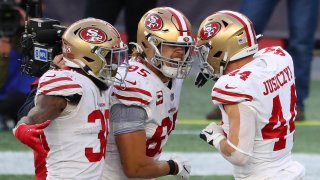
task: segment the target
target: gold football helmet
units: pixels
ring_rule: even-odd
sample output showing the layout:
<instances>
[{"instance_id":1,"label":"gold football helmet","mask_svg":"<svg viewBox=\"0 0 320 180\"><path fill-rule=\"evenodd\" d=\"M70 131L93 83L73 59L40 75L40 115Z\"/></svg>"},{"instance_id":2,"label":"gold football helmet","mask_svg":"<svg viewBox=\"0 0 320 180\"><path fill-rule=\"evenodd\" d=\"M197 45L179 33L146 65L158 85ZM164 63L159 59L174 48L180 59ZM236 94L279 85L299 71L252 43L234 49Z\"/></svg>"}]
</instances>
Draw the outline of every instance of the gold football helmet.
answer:
<instances>
[{"instance_id":1,"label":"gold football helmet","mask_svg":"<svg viewBox=\"0 0 320 180\"><path fill-rule=\"evenodd\" d=\"M208 74L210 79L217 79L223 74L226 67L229 61L234 61L253 54L257 52L258 50L257 38L253 26L251 22L247 17L240 13L232 11L219 11L207 17L201 24L199 28L197 36L198 40L196 46L200 61L200 67L204 73Z\"/></svg>"},{"instance_id":2,"label":"gold football helmet","mask_svg":"<svg viewBox=\"0 0 320 180\"><path fill-rule=\"evenodd\" d=\"M192 32L190 23L186 17L180 12L172 8L168 7L159 7L151 10L146 13L141 19L138 25L137 36L137 49L140 50L140 53L144 54L147 62L152 64L155 68L162 72L166 76L172 78L185 78L191 70L194 52L194 48L195 42L192 36ZM172 48L182 48L183 53L182 57L164 57L164 46Z\"/></svg>"},{"instance_id":3,"label":"gold football helmet","mask_svg":"<svg viewBox=\"0 0 320 180\"><path fill-rule=\"evenodd\" d=\"M127 62L128 58L127 56L128 50L127 46L123 43L117 30L110 24L102 20L91 18L87 18L73 23L64 33L62 37L63 47L63 55L66 65L73 68L80 68L89 75L94 77L109 86L112 82L123 83L125 76L118 79L115 78L118 68L123 68L127 71L128 64Z\"/></svg>"}]
</instances>

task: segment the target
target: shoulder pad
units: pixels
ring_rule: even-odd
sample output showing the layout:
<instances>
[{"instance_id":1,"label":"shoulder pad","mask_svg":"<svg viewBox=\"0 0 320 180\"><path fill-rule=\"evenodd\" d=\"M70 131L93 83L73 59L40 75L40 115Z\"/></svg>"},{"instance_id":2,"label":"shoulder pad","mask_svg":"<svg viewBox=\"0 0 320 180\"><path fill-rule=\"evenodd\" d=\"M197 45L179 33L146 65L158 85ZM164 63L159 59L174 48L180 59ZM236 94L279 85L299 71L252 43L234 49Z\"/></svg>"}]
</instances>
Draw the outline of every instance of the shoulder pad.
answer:
<instances>
[{"instance_id":1,"label":"shoulder pad","mask_svg":"<svg viewBox=\"0 0 320 180\"><path fill-rule=\"evenodd\" d=\"M73 76L74 74L75 76L75 72L71 73L68 73L63 70L50 70L41 76L38 86L37 94L52 95L62 96L66 97L67 96L71 96L77 94L82 95L83 91L80 83L77 82Z\"/></svg>"},{"instance_id":2,"label":"shoulder pad","mask_svg":"<svg viewBox=\"0 0 320 180\"><path fill-rule=\"evenodd\" d=\"M223 76L217 81L212 90L212 99L213 103L218 104L234 104L239 103L245 101L251 101L253 100L253 96L252 95L251 96L249 91L246 87L248 82L246 84L244 81L238 80L238 78L227 75Z\"/></svg>"}]
</instances>

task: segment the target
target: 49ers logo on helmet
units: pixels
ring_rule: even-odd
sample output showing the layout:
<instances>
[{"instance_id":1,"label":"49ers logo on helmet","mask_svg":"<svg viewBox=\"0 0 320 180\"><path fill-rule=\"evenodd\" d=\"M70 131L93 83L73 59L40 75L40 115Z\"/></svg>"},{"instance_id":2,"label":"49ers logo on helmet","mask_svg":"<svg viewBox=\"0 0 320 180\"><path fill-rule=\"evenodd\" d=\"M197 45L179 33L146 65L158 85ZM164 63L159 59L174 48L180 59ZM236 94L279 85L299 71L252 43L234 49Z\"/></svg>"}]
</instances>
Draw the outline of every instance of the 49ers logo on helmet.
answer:
<instances>
[{"instance_id":1,"label":"49ers logo on helmet","mask_svg":"<svg viewBox=\"0 0 320 180\"><path fill-rule=\"evenodd\" d=\"M151 14L147 16L144 23L146 27L147 28L153 31L156 31L162 28L163 24L162 18L159 15L155 14Z\"/></svg>"},{"instance_id":2,"label":"49ers logo on helmet","mask_svg":"<svg viewBox=\"0 0 320 180\"><path fill-rule=\"evenodd\" d=\"M87 27L89 28L82 29L79 34L80 38L87 42L91 43L96 44L104 43L107 39L107 35L101 29L92 27Z\"/></svg>"},{"instance_id":3,"label":"49ers logo on helmet","mask_svg":"<svg viewBox=\"0 0 320 180\"><path fill-rule=\"evenodd\" d=\"M206 40L211 38L217 34L220 30L221 27L219 23L215 22L210 22L212 23L208 23L201 29L200 33L200 37L202 40Z\"/></svg>"}]
</instances>

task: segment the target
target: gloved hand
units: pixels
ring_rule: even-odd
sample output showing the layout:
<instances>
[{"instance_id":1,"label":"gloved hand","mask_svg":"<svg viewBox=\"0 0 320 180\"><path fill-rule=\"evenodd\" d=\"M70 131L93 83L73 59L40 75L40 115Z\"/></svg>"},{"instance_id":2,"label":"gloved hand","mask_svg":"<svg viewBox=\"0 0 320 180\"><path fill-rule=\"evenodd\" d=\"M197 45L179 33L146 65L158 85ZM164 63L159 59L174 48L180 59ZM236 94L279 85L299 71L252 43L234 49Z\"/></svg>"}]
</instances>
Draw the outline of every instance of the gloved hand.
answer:
<instances>
[{"instance_id":1,"label":"gloved hand","mask_svg":"<svg viewBox=\"0 0 320 180\"><path fill-rule=\"evenodd\" d=\"M178 155L173 155L170 159L174 161L177 164L178 168L178 172L175 176L178 178L176 179L187 180L188 180L191 172L191 165L189 161L189 160L186 159Z\"/></svg>"},{"instance_id":2,"label":"gloved hand","mask_svg":"<svg viewBox=\"0 0 320 180\"><path fill-rule=\"evenodd\" d=\"M211 122L206 128L204 128L200 134L200 138L207 142L209 144L215 146L216 149L219 149L221 140L225 139L227 137L225 137L221 126L216 124L215 122Z\"/></svg>"},{"instance_id":3,"label":"gloved hand","mask_svg":"<svg viewBox=\"0 0 320 180\"><path fill-rule=\"evenodd\" d=\"M13 129L13 133L16 137L18 139L24 144L28 146L40 154L46 153L48 152L48 148L43 146L43 143L47 143L42 141L46 140L41 138L44 137L44 133L43 129L47 127L50 123L50 120L48 120L43 123L39 124L29 125L23 123L19 125L15 128Z\"/></svg>"},{"instance_id":4,"label":"gloved hand","mask_svg":"<svg viewBox=\"0 0 320 180\"><path fill-rule=\"evenodd\" d=\"M195 83L194 84L199 88L203 86L207 82L209 78L209 74L205 73L204 73L200 71L197 75L195 81Z\"/></svg>"}]
</instances>

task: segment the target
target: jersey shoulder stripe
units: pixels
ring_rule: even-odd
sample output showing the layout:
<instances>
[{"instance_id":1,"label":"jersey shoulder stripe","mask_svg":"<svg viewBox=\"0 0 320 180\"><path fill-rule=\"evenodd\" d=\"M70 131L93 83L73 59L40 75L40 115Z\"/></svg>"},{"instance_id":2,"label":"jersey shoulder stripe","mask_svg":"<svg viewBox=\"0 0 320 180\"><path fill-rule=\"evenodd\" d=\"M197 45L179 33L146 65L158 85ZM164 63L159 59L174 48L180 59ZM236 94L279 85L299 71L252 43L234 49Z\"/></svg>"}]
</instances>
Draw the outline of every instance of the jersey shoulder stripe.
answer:
<instances>
[{"instance_id":1,"label":"jersey shoulder stripe","mask_svg":"<svg viewBox=\"0 0 320 180\"><path fill-rule=\"evenodd\" d=\"M253 97L250 95L240 93L227 91L219 88L213 88L213 91L217 93L218 94L229 96L237 98L240 98L238 97L246 99L248 101L252 101Z\"/></svg>"},{"instance_id":2,"label":"jersey shoulder stripe","mask_svg":"<svg viewBox=\"0 0 320 180\"><path fill-rule=\"evenodd\" d=\"M41 88L45 86L46 85L57 82L62 81L72 81L72 79L68 77L57 77L59 78L50 79L46 81L44 81L39 84L39 88Z\"/></svg>"},{"instance_id":3,"label":"jersey shoulder stripe","mask_svg":"<svg viewBox=\"0 0 320 180\"><path fill-rule=\"evenodd\" d=\"M78 94L82 95L83 91L81 82L82 76L76 72L66 72L66 70L49 70L40 78L38 87L37 94L51 95L64 96L68 96L76 94Z\"/></svg>"},{"instance_id":4,"label":"jersey shoulder stripe","mask_svg":"<svg viewBox=\"0 0 320 180\"><path fill-rule=\"evenodd\" d=\"M68 85L63 85L56 87L46 90L43 91L42 94L46 95L55 91L59 91L75 88L80 88L82 87L78 84L70 84Z\"/></svg>"},{"instance_id":5,"label":"jersey shoulder stripe","mask_svg":"<svg viewBox=\"0 0 320 180\"><path fill-rule=\"evenodd\" d=\"M123 85L114 84L110 89L110 93L111 95L110 99L111 105L120 103L123 104L130 106L131 105L141 106L145 106L149 105L152 100L153 100L154 92L152 84L154 84L153 82L152 73L149 72L149 69L142 64L138 62L132 61L128 62L130 63L131 70L128 71L126 78ZM126 72L120 72L119 75L122 75Z\"/></svg>"},{"instance_id":6,"label":"jersey shoulder stripe","mask_svg":"<svg viewBox=\"0 0 320 180\"><path fill-rule=\"evenodd\" d=\"M143 94L147 96L152 97L151 93L148 91L144 90L140 88L134 87L122 87L118 85L114 85L114 88L118 90L118 91L127 92L131 92L135 93L134 92Z\"/></svg>"},{"instance_id":7,"label":"jersey shoulder stripe","mask_svg":"<svg viewBox=\"0 0 320 180\"><path fill-rule=\"evenodd\" d=\"M234 104L246 101L251 101L253 100L253 96L249 94L245 93L248 92L241 89L244 88L238 84L232 84L232 86L230 86L227 84L217 84L217 86L215 85L212 91L212 99L213 103L218 104Z\"/></svg>"},{"instance_id":8,"label":"jersey shoulder stripe","mask_svg":"<svg viewBox=\"0 0 320 180\"><path fill-rule=\"evenodd\" d=\"M130 96L132 97L124 96L120 95L114 92L112 92L111 96L113 96L117 98L118 100L124 104L129 105L138 105L138 106L142 104L143 105L149 105L150 102L147 100L145 100L141 98L137 97L134 97Z\"/></svg>"}]
</instances>

